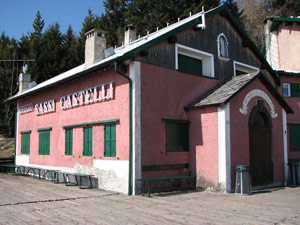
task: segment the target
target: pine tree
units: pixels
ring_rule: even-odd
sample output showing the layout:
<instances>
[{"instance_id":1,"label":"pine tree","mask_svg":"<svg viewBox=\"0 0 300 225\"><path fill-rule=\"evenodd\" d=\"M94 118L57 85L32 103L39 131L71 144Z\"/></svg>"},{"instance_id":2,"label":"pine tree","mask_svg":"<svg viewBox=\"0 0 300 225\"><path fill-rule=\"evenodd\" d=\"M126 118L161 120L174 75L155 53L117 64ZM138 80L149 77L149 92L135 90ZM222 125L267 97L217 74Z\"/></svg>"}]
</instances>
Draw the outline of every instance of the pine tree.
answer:
<instances>
[{"instance_id":1,"label":"pine tree","mask_svg":"<svg viewBox=\"0 0 300 225\"><path fill-rule=\"evenodd\" d=\"M43 35L42 44L42 49L39 56L40 57L43 70L43 75L38 82L51 78L65 71L65 69L62 65L63 53L62 42L63 44L63 37L60 31L60 27L58 23L57 23L50 25Z\"/></svg>"},{"instance_id":2,"label":"pine tree","mask_svg":"<svg viewBox=\"0 0 300 225\"><path fill-rule=\"evenodd\" d=\"M0 65L0 97L1 101L0 102L0 125L1 131L6 131L8 135L13 135L11 124L13 122L14 116L15 104L13 103L5 104L3 101L12 95L17 93L16 92L17 70L17 66L16 62L8 61L2 61ZM17 50L18 46L15 39L10 39L3 31L0 37L0 53L1 51L0 59L5 60L12 60L16 59L17 55Z\"/></svg>"},{"instance_id":3,"label":"pine tree","mask_svg":"<svg viewBox=\"0 0 300 225\"><path fill-rule=\"evenodd\" d=\"M82 63L81 61L82 57L79 57L77 54L77 39L75 36L72 28L71 25L70 25L67 30L66 33L63 37L63 44L62 46L64 55L62 61L62 65L61 65L64 70L68 70L73 68L81 64Z\"/></svg>"}]
</instances>

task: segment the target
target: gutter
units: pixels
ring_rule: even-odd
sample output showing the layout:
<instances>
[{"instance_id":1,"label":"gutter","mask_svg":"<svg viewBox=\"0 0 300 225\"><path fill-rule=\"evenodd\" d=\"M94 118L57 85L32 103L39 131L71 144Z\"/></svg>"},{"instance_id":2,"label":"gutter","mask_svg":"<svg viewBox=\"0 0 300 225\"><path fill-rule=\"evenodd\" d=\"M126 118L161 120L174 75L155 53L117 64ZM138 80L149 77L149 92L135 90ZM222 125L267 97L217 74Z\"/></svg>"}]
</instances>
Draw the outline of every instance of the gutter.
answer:
<instances>
[{"instance_id":1,"label":"gutter","mask_svg":"<svg viewBox=\"0 0 300 225\"><path fill-rule=\"evenodd\" d=\"M127 76L120 71L118 70L118 66L117 61L114 61L114 69L116 73L125 78L129 81L129 166L128 185L128 194L129 196L132 195L132 81L130 77L128 76Z\"/></svg>"}]
</instances>

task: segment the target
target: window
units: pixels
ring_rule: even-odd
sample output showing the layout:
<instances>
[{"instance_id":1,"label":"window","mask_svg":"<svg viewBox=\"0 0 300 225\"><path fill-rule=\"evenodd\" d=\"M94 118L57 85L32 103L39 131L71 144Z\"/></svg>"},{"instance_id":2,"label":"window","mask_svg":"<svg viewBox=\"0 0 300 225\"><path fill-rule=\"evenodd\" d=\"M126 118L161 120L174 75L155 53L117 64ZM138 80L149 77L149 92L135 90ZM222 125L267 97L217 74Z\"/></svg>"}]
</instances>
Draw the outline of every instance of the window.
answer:
<instances>
[{"instance_id":1,"label":"window","mask_svg":"<svg viewBox=\"0 0 300 225\"><path fill-rule=\"evenodd\" d=\"M92 136L92 127L86 127L83 129L84 135L84 143L83 156L91 156L93 155L92 148L92 143L93 139Z\"/></svg>"},{"instance_id":2,"label":"window","mask_svg":"<svg viewBox=\"0 0 300 225\"><path fill-rule=\"evenodd\" d=\"M176 43L175 48L175 69L182 72L189 73L197 75L201 75L205 76L214 77L214 64L213 55L202 51L185 46Z\"/></svg>"},{"instance_id":3,"label":"window","mask_svg":"<svg viewBox=\"0 0 300 225\"><path fill-rule=\"evenodd\" d=\"M238 76L244 74L246 74L254 72L258 72L259 70L259 68L252 66L242 63L235 61L233 61L234 76Z\"/></svg>"},{"instance_id":4,"label":"window","mask_svg":"<svg viewBox=\"0 0 300 225\"><path fill-rule=\"evenodd\" d=\"M290 84L291 86L291 97L300 97L300 84L294 83Z\"/></svg>"},{"instance_id":5,"label":"window","mask_svg":"<svg viewBox=\"0 0 300 225\"><path fill-rule=\"evenodd\" d=\"M193 74L198 75L202 75L202 60L187 56L179 54L178 55L178 69L179 71Z\"/></svg>"},{"instance_id":6,"label":"window","mask_svg":"<svg viewBox=\"0 0 300 225\"><path fill-rule=\"evenodd\" d=\"M116 125L114 124L108 124L110 125L105 125L104 130L105 128L104 134L105 132L105 149L104 156L107 157L115 157L116 155Z\"/></svg>"},{"instance_id":7,"label":"window","mask_svg":"<svg viewBox=\"0 0 300 225\"><path fill-rule=\"evenodd\" d=\"M217 39L218 51L218 57L227 58L228 58L228 44L226 36L223 33L219 35Z\"/></svg>"},{"instance_id":8,"label":"window","mask_svg":"<svg viewBox=\"0 0 300 225\"><path fill-rule=\"evenodd\" d=\"M50 131L44 131L39 133L39 155L49 155L50 153Z\"/></svg>"},{"instance_id":9,"label":"window","mask_svg":"<svg viewBox=\"0 0 300 225\"><path fill-rule=\"evenodd\" d=\"M283 83L282 86L282 96L285 97L291 97L291 93L290 84L288 83Z\"/></svg>"},{"instance_id":10,"label":"window","mask_svg":"<svg viewBox=\"0 0 300 225\"><path fill-rule=\"evenodd\" d=\"M65 155L72 155L73 139L73 129L66 129L65 132Z\"/></svg>"},{"instance_id":11,"label":"window","mask_svg":"<svg viewBox=\"0 0 300 225\"><path fill-rule=\"evenodd\" d=\"M183 120L175 120L163 119L166 123L166 151L169 152L184 152L189 151L189 121Z\"/></svg>"},{"instance_id":12,"label":"window","mask_svg":"<svg viewBox=\"0 0 300 225\"><path fill-rule=\"evenodd\" d=\"M290 150L292 152L300 152L300 124L288 124L289 130L289 134Z\"/></svg>"},{"instance_id":13,"label":"window","mask_svg":"<svg viewBox=\"0 0 300 225\"><path fill-rule=\"evenodd\" d=\"M30 152L30 131L26 132L21 132L21 154L29 154Z\"/></svg>"}]
</instances>

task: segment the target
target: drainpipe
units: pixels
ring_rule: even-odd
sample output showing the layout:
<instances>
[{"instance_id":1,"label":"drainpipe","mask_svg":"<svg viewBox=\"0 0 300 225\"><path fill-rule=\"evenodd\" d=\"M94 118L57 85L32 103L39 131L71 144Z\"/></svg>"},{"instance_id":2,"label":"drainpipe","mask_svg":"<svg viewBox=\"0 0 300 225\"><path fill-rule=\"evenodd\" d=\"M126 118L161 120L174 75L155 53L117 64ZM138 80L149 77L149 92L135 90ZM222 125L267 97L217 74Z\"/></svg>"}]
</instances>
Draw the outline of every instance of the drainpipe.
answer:
<instances>
[{"instance_id":1,"label":"drainpipe","mask_svg":"<svg viewBox=\"0 0 300 225\"><path fill-rule=\"evenodd\" d=\"M114 66L115 72L125 78L129 81L129 168L128 187L128 195L132 195L132 81L130 77L128 76L127 76L120 71L118 70L118 66L116 61L114 61Z\"/></svg>"},{"instance_id":2,"label":"drainpipe","mask_svg":"<svg viewBox=\"0 0 300 225\"><path fill-rule=\"evenodd\" d=\"M16 104L15 115L15 132L14 147L14 164L16 164L16 160L17 148L16 150L17 146L16 145L17 141L16 141L18 136L16 135L18 134L17 131L17 124L18 108L18 103Z\"/></svg>"}]
</instances>

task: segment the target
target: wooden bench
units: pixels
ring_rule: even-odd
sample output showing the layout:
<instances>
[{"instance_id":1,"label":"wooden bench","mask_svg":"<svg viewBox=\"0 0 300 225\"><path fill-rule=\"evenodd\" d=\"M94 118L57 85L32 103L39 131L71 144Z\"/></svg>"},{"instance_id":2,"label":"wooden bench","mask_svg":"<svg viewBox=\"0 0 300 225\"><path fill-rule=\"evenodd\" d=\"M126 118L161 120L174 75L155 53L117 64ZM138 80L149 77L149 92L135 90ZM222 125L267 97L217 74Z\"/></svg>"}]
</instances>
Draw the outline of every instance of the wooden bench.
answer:
<instances>
[{"instance_id":1,"label":"wooden bench","mask_svg":"<svg viewBox=\"0 0 300 225\"><path fill-rule=\"evenodd\" d=\"M187 181L192 179L192 176L186 175L177 175L175 176L171 176L149 177L137 179L137 180L142 182L142 193L144 197L145 193L149 198L150 196L152 191L156 188L160 187L163 183L167 182L171 183L172 186L174 186L174 183L178 181L179 182L180 192L182 188L182 183L183 181ZM189 164L174 164L170 165L154 165L142 166L142 171L145 172L155 171L174 170L179 170L182 172L188 172L189 166ZM152 186L152 182L158 182L153 188ZM186 186L185 190L187 190L188 186L188 182L186 182ZM147 194L145 191L145 187L147 183Z\"/></svg>"},{"instance_id":2,"label":"wooden bench","mask_svg":"<svg viewBox=\"0 0 300 225\"><path fill-rule=\"evenodd\" d=\"M60 171L60 172L63 176L64 182L62 183L66 183L66 186L79 186L80 189L83 189L82 184L82 178L85 177L88 179L89 183L89 185L84 187L85 188L92 188L92 184L91 177L94 175L88 174L75 173L69 172L64 172ZM76 184L73 184L71 183L69 177L72 176L75 178Z\"/></svg>"}]
</instances>

